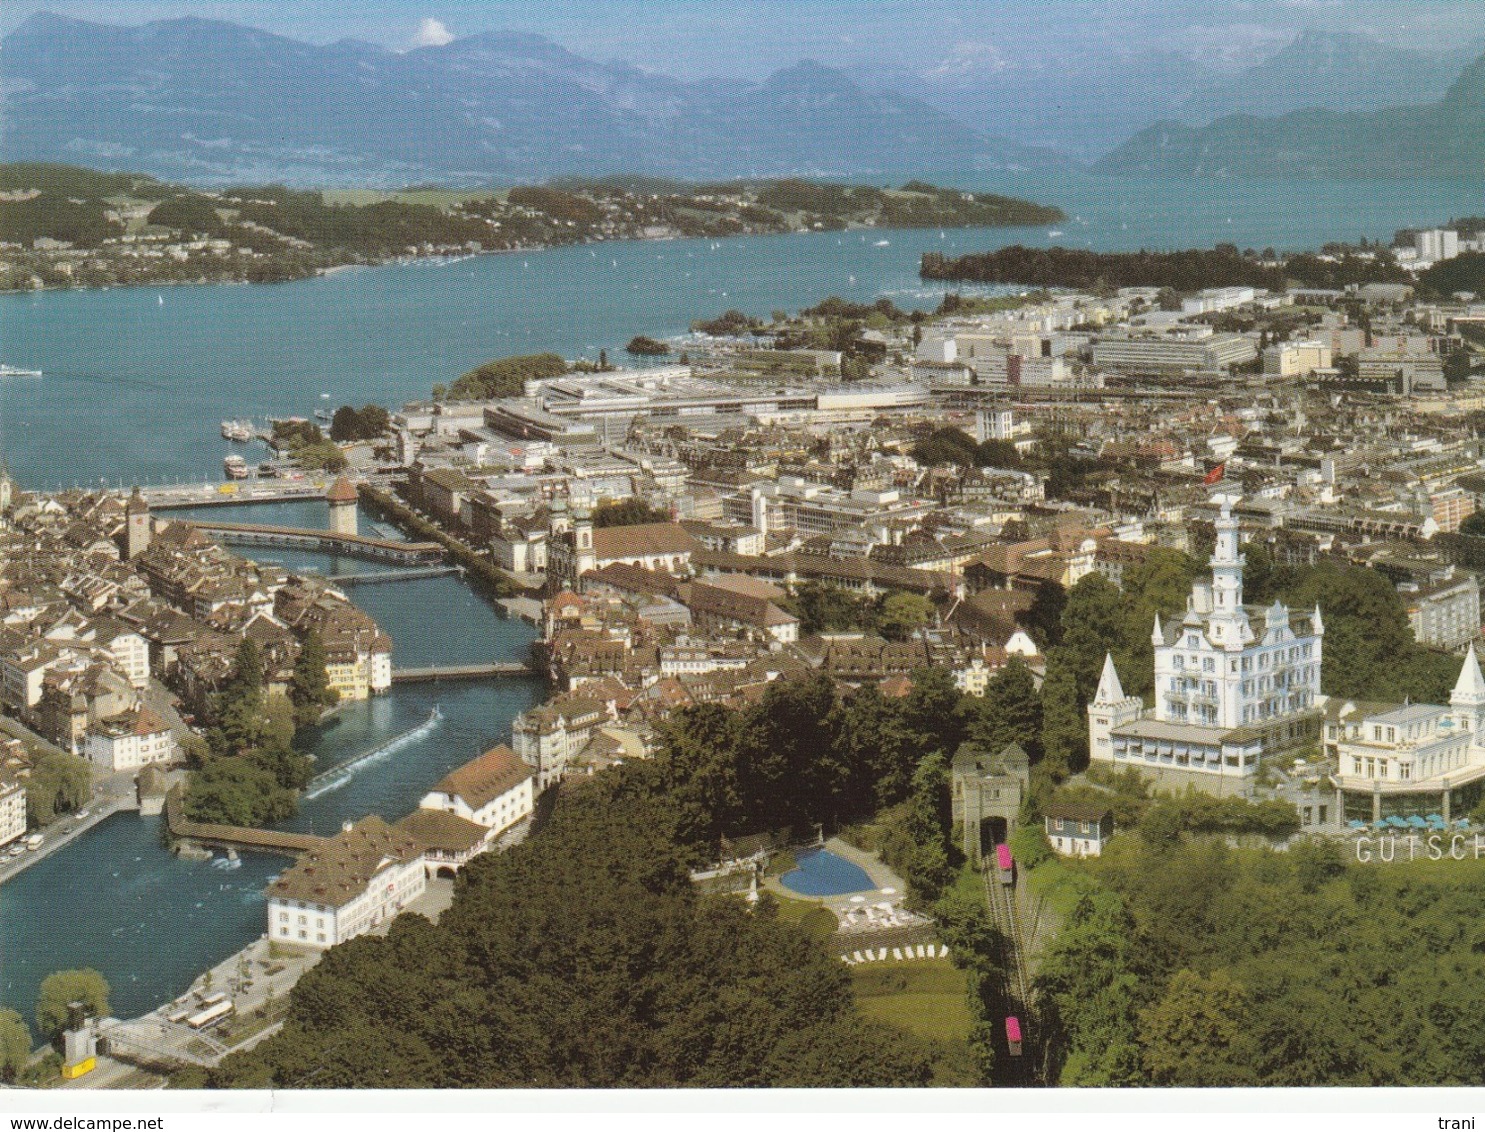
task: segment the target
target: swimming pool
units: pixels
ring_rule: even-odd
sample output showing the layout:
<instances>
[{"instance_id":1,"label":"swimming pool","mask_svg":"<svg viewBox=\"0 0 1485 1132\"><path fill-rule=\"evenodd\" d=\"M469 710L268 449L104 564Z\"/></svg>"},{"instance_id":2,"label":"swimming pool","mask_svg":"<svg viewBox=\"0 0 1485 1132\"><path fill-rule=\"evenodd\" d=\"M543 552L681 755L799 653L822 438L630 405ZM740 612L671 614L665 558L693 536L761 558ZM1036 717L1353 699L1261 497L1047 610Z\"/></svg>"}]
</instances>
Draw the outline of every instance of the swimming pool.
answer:
<instances>
[{"instance_id":1,"label":"swimming pool","mask_svg":"<svg viewBox=\"0 0 1485 1132\"><path fill-rule=\"evenodd\" d=\"M780 877L780 884L801 895L817 897L841 895L871 890L875 887L869 874L857 865L827 850L804 850L796 853L797 868Z\"/></svg>"}]
</instances>

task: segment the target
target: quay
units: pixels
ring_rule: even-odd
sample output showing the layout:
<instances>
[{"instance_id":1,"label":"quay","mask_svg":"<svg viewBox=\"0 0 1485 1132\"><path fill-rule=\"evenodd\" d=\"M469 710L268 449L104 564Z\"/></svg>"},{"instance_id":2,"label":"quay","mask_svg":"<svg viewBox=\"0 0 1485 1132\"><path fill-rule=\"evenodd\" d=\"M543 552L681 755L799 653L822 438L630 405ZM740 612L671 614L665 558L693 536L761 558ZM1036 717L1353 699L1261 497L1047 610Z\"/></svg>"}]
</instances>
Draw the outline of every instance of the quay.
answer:
<instances>
[{"instance_id":1,"label":"quay","mask_svg":"<svg viewBox=\"0 0 1485 1132\"><path fill-rule=\"evenodd\" d=\"M330 483L324 479L308 480L258 480L180 485L141 486L140 492L152 511L165 511L186 508L235 506L266 503L323 500Z\"/></svg>"},{"instance_id":2,"label":"quay","mask_svg":"<svg viewBox=\"0 0 1485 1132\"><path fill-rule=\"evenodd\" d=\"M495 662L489 664L461 665L395 669L392 673L392 683L430 682L444 680L469 680L500 676L532 676L536 674L529 665L519 662Z\"/></svg>"},{"instance_id":3,"label":"quay","mask_svg":"<svg viewBox=\"0 0 1485 1132\"><path fill-rule=\"evenodd\" d=\"M325 839L313 835L195 822L186 818L181 811L180 787L176 787L167 794L164 812L168 830L173 838L206 848L243 849L252 851L275 852L296 856L320 845Z\"/></svg>"},{"instance_id":4,"label":"quay","mask_svg":"<svg viewBox=\"0 0 1485 1132\"><path fill-rule=\"evenodd\" d=\"M117 795L100 800L95 796L89 807L87 818L60 817L38 831L45 837L42 845L17 857L0 857L0 884L3 884L72 842L117 813L138 810L137 803L128 795Z\"/></svg>"},{"instance_id":5,"label":"quay","mask_svg":"<svg viewBox=\"0 0 1485 1132\"><path fill-rule=\"evenodd\" d=\"M443 564L445 551L441 544L430 542L405 542L311 528L301 528L252 523L236 523L201 520L186 520L188 524L205 535L227 545L301 549L383 562L418 564Z\"/></svg>"}]
</instances>

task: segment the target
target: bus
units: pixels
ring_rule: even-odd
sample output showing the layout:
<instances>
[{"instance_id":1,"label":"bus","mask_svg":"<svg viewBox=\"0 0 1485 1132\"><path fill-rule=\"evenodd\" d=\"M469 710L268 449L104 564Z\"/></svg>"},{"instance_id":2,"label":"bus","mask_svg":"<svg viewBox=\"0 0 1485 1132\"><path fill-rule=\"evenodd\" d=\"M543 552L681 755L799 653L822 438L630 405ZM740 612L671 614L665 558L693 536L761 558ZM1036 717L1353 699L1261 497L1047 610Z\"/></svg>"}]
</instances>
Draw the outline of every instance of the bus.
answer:
<instances>
[{"instance_id":1,"label":"bus","mask_svg":"<svg viewBox=\"0 0 1485 1132\"><path fill-rule=\"evenodd\" d=\"M1007 844L1002 843L995 846L995 860L999 882L1008 886L1014 884L1014 863L1012 855Z\"/></svg>"},{"instance_id":2,"label":"bus","mask_svg":"<svg viewBox=\"0 0 1485 1132\"><path fill-rule=\"evenodd\" d=\"M1008 1016L1005 1020L1005 1030L1010 1056L1019 1058L1022 1054L1022 1034L1018 1019L1014 1016Z\"/></svg>"},{"instance_id":3,"label":"bus","mask_svg":"<svg viewBox=\"0 0 1485 1132\"><path fill-rule=\"evenodd\" d=\"M186 1019L186 1025L195 1030L202 1030L218 1024L235 1012L232 1002L224 1000L205 1008Z\"/></svg>"}]
</instances>

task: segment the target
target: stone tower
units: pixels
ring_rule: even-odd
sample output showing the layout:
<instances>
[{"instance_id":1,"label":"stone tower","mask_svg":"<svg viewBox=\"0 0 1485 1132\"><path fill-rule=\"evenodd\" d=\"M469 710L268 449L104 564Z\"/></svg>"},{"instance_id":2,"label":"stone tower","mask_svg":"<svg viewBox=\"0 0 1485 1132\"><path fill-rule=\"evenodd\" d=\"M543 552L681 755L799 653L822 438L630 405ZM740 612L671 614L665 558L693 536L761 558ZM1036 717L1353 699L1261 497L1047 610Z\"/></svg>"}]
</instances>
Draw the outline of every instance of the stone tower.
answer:
<instances>
[{"instance_id":1,"label":"stone tower","mask_svg":"<svg viewBox=\"0 0 1485 1132\"><path fill-rule=\"evenodd\" d=\"M596 556L594 546L594 527L590 510L585 506L578 506L573 513L573 548L574 580L580 579L587 571L596 568Z\"/></svg>"},{"instance_id":2,"label":"stone tower","mask_svg":"<svg viewBox=\"0 0 1485 1132\"><path fill-rule=\"evenodd\" d=\"M136 485L126 505L125 558L132 561L149 548L152 534L152 523L148 504L142 495L140 490Z\"/></svg>"},{"instance_id":3,"label":"stone tower","mask_svg":"<svg viewBox=\"0 0 1485 1132\"><path fill-rule=\"evenodd\" d=\"M329 529L333 534L350 535L358 535L357 509L358 493L356 488L343 476L337 478L330 488L326 496L329 508Z\"/></svg>"}]
</instances>

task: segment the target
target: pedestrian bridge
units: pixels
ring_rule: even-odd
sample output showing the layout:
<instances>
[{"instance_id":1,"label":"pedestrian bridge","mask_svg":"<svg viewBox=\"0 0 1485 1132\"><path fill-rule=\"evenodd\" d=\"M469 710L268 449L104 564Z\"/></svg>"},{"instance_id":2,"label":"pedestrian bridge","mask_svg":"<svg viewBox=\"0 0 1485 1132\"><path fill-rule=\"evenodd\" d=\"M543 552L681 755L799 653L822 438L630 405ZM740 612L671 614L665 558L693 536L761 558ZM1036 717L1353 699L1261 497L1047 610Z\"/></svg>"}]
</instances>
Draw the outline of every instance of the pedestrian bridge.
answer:
<instances>
[{"instance_id":1,"label":"pedestrian bridge","mask_svg":"<svg viewBox=\"0 0 1485 1132\"><path fill-rule=\"evenodd\" d=\"M445 551L440 544L428 542L407 542L307 528L286 527L267 524L218 522L213 520L188 520L189 525L209 537L228 545L249 547L258 546L315 551L382 562L405 564L443 564Z\"/></svg>"},{"instance_id":2,"label":"pedestrian bridge","mask_svg":"<svg viewBox=\"0 0 1485 1132\"><path fill-rule=\"evenodd\" d=\"M393 669L392 683L430 682L444 680L472 680L500 676L522 676L529 677L535 675L530 666L519 662L497 662L485 664Z\"/></svg>"},{"instance_id":3,"label":"pedestrian bridge","mask_svg":"<svg viewBox=\"0 0 1485 1132\"><path fill-rule=\"evenodd\" d=\"M295 856L324 844L325 839L312 835L262 829L194 822L185 817L181 805L181 789L178 785L167 794L164 811L167 827L172 837L207 848L240 849L281 853Z\"/></svg>"}]
</instances>

